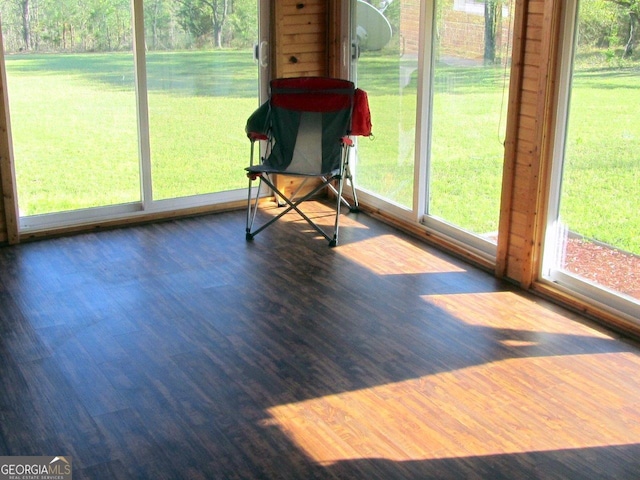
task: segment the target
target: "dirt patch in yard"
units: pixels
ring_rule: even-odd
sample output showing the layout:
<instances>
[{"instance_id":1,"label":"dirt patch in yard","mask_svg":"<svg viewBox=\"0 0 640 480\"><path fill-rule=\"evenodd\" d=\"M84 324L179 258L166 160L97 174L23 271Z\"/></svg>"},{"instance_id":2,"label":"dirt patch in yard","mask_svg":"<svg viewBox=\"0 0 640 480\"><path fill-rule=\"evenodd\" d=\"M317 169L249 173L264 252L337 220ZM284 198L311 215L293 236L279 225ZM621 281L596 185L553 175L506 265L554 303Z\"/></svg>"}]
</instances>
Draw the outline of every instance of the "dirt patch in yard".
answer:
<instances>
[{"instance_id":1,"label":"dirt patch in yard","mask_svg":"<svg viewBox=\"0 0 640 480\"><path fill-rule=\"evenodd\" d=\"M611 247L581 239L569 239L567 243L564 269L600 285L625 294L640 300L640 257L626 252L622 252Z\"/></svg>"}]
</instances>

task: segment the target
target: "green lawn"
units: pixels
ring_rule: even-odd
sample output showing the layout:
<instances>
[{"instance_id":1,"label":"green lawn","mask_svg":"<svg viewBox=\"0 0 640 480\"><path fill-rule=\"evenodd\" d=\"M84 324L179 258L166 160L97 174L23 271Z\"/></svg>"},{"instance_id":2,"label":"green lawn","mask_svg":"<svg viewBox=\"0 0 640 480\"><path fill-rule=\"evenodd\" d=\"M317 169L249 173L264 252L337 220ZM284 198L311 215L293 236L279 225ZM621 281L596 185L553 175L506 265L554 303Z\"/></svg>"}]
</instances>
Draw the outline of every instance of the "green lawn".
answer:
<instances>
[{"instance_id":1,"label":"green lawn","mask_svg":"<svg viewBox=\"0 0 640 480\"><path fill-rule=\"evenodd\" d=\"M640 255L640 160L640 69L627 68L622 70L596 69L580 71L574 78L573 95L571 107L576 122L569 124L568 141L565 165L561 217L571 230Z\"/></svg>"},{"instance_id":2,"label":"green lawn","mask_svg":"<svg viewBox=\"0 0 640 480\"><path fill-rule=\"evenodd\" d=\"M573 82L572 119L568 139L560 217L571 231L640 255L640 163L640 70L636 67L611 69L606 67L578 69ZM505 118L500 116L502 101L502 72L499 68L455 67L438 66L433 99L430 183L430 213L467 230L480 234L495 231L498 227L502 173ZM415 105L407 99L416 98L409 85L399 97L398 79L382 72L398 72L398 59L361 59L371 63L358 68L372 82L367 85L372 112L375 140L360 142L365 165L358 173L358 183L404 206L411 207L413 195L413 150L403 149L402 136L412 142L415 120L404 116L415 111Z\"/></svg>"},{"instance_id":3,"label":"green lawn","mask_svg":"<svg viewBox=\"0 0 640 480\"><path fill-rule=\"evenodd\" d=\"M498 227L502 176L504 129L506 112L503 94L503 68L466 67L437 65L433 98L430 170L429 213L474 233L482 234L497 231ZM411 208L413 199L416 92L415 82L411 82L399 92L400 78L381 75L386 67L391 72L400 72L399 60L384 60L375 56L367 64L359 66L359 77L371 82L367 85L373 118L375 138L373 142L361 142L363 168L359 170L358 184L378 193L399 204Z\"/></svg>"},{"instance_id":4,"label":"green lawn","mask_svg":"<svg viewBox=\"0 0 640 480\"><path fill-rule=\"evenodd\" d=\"M132 54L114 53L109 54L55 55L15 55L6 57L20 211L23 216L136 201L140 199L137 120ZM210 52L149 53L147 63L151 158L154 199L163 199L247 187L243 169L248 161L249 143L243 133L246 119L257 106L257 71L251 60L250 52Z\"/></svg>"},{"instance_id":5,"label":"green lawn","mask_svg":"<svg viewBox=\"0 0 640 480\"><path fill-rule=\"evenodd\" d=\"M140 200L133 60L129 53L10 56L6 57L20 212L27 215ZM256 107L256 68L248 51L216 51L147 53L154 199L167 198L246 187L243 169L248 161L249 144L244 135L245 120ZM575 78L572 108L576 121L570 128L561 218L576 232L640 254L640 126L637 120L640 101L639 69L600 69L581 70ZM502 120L486 106L501 101L502 87L499 69L457 68L448 75L444 69L435 82L431 183L431 213L474 232L487 232L497 229L503 150L499 128L488 131L482 125L498 125ZM360 68L374 79L367 85L376 140L359 142L364 160L357 174L359 184L409 207L412 203L415 84L408 84L400 96L397 57L362 58Z\"/></svg>"}]
</instances>

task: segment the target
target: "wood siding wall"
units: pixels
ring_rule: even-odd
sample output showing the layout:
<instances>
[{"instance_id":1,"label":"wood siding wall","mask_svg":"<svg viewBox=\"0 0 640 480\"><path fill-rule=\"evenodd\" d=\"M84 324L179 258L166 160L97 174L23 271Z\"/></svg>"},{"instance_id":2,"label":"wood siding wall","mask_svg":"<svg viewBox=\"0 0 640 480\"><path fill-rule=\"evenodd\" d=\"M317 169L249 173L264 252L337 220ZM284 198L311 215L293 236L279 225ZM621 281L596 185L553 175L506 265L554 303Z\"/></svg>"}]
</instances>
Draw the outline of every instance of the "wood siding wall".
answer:
<instances>
[{"instance_id":1,"label":"wood siding wall","mask_svg":"<svg viewBox=\"0 0 640 480\"><path fill-rule=\"evenodd\" d=\"M509 120L504 170L503 193L503 204L497 266L498 275L506 277L528 289L536 279L542 239L549 182L546 174L551 160L549 136L555 107L555 81L556 51L558 47L561 2L549 0L518 1L516 16L516 27L512 81L515 87L511 92Z\"/></svg>"},{"instance_id":2,"label":"wood siding wall","mask_svg":"<svg viewBox=\"0 0 640 480\"><path fill-rule=\"evenodd\" d=\"M11 135L8 99L6 87L6 73L4 63L4 49L1 35L0 37L0 198L2 198L2 202L0 202L0 245L7 243L16 243L18 240L18 228L17 224L18 218L17 201L15 191L15 177L13 165L13 155L11 145L9 139Z\"/></svg>"},{"instance_id":3,"label":"wood siding wall","mask_svg":"<svg viewBox=\"0 0 640 480\"><path fill-rule=\"evenodd\" d=\"M319 76L327 75L328 69L328 31L330 5L326 0L283 0L275 2L274 17L275 21L274 30L275 46L274 44L275 60L273 73L274 77Z\"/></svg>"}]
</instances>

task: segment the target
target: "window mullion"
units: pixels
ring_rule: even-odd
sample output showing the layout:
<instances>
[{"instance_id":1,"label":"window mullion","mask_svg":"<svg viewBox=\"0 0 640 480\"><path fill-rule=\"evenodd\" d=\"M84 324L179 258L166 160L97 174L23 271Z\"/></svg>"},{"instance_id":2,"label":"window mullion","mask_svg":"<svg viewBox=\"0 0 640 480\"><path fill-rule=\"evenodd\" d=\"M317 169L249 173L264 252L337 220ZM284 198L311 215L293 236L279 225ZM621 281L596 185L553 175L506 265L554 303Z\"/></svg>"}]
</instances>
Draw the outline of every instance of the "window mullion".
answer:
<instances>
[{"instance_id":1,"label":"window mullion","mask_svg":"<svg viewBox=\"0 0 640 480\"><path fill-rule=\"evenodd\" d=\"M147 88L144 19L143 0L132 0L132 16L134 47L135 79L136 92L138 137L141 187L141 196L143 209L148 209L153 199L152 190L151 161L149 126L149 116Z\"/></svg>"}]
</instances>

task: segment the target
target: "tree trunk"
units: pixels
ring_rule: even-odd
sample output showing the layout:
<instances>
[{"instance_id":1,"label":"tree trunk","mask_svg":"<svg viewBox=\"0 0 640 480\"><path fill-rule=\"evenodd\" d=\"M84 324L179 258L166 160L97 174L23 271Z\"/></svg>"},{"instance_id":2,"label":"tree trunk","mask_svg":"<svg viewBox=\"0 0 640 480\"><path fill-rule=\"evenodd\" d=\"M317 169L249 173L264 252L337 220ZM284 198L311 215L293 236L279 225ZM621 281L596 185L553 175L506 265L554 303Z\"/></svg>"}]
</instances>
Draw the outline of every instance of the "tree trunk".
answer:
<instances>
[{"instance_id":1,"label":"tree trunk","mask_svg":"<svg viewBox=\"0 0 640 480\"><path fill-rule=\"evenodd\" d=\"M213 34L216 48L221 48L222 44L223 28L226 21L228 12L229 4L229 0L221 0L222 4L215 2L211 4L212 8Z\"/></svg>"},{"instance_id":2,"label":"tree trunk","mask_svg":"<svg viewBox=\"0 0 640 480\"><path fill-rule=\"evenodd\" d=\"M154 4L154 9L152 25L152 47L155 51L159 48L158 19L160 12L159 8L161 3L157 0Z\"/></svg>"},{"instance_id":3,"label":"tree trunk","mask_svg":"<svg viewBox=\"0 0 640 480\"><path fill-rule=\"evenodd\" d=\"M22 0L22 16L23 38L24 46L25 50L29 51L32 47L30 23L31 23L30 14L30 5L29 0Z\"/></svg>"},{"instance_id":4,"label":"tree trunk","mask_svg":"<svg viewBox=\"0 0 640 480\"><path fill-rule=\"evenodd\" d=\"M222 48L222 31L221 27L217 24L214 24L212 30L212 43L214 48Z\"/></svg>"},{"instance_id":5,"label":"tree trunk","mask_svg":"<svg viewBox=\"0 0 640 480\"><path fill-rule=\"evenodd\" d=\"M629 35L628 40L625 46L625 49L623 54L623 58L629 58L633 53L634 44L635 42L636 28L638 21L638 16L633 12L629 12Z\"/></svg>"},{"instance_id":6,"label":"tree trunk","mask_svg":"<svg viewBox=\"0 0 640 480\"><path fill-rule=\"evenodd\" d=\"M494 64L496 60L496 43L497 29L500 7L498 0L486 0L484 7L485 24L484 39L484 64Z\"/></svg>"}]
</instances>

